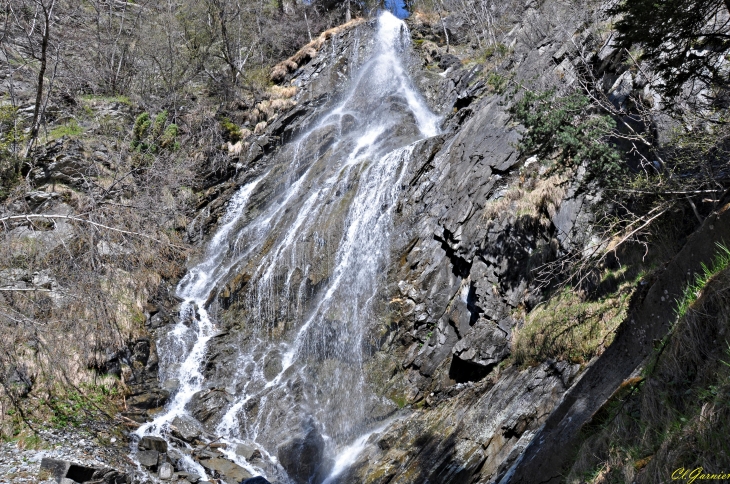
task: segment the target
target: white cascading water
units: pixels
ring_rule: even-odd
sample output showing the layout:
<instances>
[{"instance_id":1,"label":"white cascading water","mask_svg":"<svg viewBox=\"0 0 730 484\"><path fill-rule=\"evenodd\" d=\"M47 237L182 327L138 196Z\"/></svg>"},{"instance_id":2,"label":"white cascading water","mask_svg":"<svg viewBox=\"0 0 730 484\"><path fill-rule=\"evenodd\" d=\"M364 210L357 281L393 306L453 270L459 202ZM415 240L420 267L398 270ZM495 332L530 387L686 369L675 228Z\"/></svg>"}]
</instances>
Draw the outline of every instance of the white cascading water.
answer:
<instances>
[{"instance_id":1,"label":"white cascading water","mask_svg":"<svg viewBox=\"0 0 730 484\"><path fill-rule=\"evenodd\" d=\"M274 463L277 448L293 429L313 425L324 438L330 458L328 483L354 460L369 434L384 423L372 417L372 408L383 403L367 389L363 371L366 331L378 317L376 308L387 270L392 215L416 141L438 134L439 119L432 114L410 81L401 59L410 39L404 23L386 11L379 16L371 57L358 69L345 95L294 142L282 147L277 163L265 174L242 186L229 203L227 210L200 263L190 269L176 290L182 300L179 322L158 343L161 380L177 379L180 386L163 413L137 430L138 435L167 435L170 423L177 417L190 418L197 394L212 387L203 369L217 331L215 295L236 274L247 274L247 282L236 297L236 309L242 330L228 336L239 353L225 375L225 388L232 400L215 422L207 424L223 442L254 441ZM204 474L204 469L189 457L183 464L195 473ZM253 472L262 473L229 450L228 456Z\"/></svg>"}]
</instances>

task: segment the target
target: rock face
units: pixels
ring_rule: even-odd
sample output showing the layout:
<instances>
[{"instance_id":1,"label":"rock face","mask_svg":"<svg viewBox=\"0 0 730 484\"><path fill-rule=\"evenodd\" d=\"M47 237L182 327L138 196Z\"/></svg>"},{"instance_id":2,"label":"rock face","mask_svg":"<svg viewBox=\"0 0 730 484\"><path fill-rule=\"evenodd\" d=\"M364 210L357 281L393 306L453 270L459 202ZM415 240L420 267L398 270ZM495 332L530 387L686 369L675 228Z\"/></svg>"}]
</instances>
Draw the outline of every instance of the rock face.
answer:
<instances>
[{"instance_id":1,"label":"rock face","mask_svg":"<svg viewBox=\"0 0 730 484\"><path fill-rule=\"evenodd\" d=\"M289 476L298 484L305 484L309 483L318 484L325 478L329 467L324 459L325 443L320 433L310 424L309 428L305 427L305 431L299 435L293 436L278 446L277 457Z\"/></svg>"}]
</instances>

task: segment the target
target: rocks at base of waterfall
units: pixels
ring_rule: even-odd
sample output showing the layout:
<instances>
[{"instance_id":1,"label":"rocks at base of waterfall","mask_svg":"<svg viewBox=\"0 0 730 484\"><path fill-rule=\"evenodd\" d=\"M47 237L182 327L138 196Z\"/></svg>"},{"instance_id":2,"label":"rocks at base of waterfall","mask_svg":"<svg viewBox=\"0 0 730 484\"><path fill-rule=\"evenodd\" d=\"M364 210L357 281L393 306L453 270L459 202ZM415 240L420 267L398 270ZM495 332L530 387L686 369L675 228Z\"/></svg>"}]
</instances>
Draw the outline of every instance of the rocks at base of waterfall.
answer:
<instances>
[{"instance_id":1,"label":"rocks at base of waterfall","mask_svg":"<svg viewBox=\"0 0 730 484\"><path fill-rule=\"evenodd\" d=\"M166 453L168 449L168 444L166 440L160 437L152 436L144 436L140 441L138 445L139 448L145 450L154 450L160 453Z\"/></svg>"},{"instance_id":2,"label":"rocks at base of waterfall","mask_svg":"<svg viewBox=\"0 0 730 484\"><path fill-rule=\"evenodd\" d=\"M88 482L92 482L100 484L120 484L128 482L128 475L110 468L100 469L60 459L44 458L41 459L40 468L41 473L52 478L56 483L63 484L82 484Z\"/></svg>"},{"instance_id":3,"label":"rocks at base of waterfall","mask_svg":"<svg viewBox=\"0 0 730 484\"><path fill-rule=\"evenodd\" d=\"M196 484L200 482L201 476L192 473L184 472L178 472L173 476L173 480L184 480L192 484Z\"/></svg>"},{"instance_id":4,"label":"rocks at base of waterfall","mask_svg":"<svg viewBox=\"0 0 730 484\"><path fill-rule=\"evenodd\" d=\"M152 469L156 468L158 464L160 453L155 450L143 450L137 452L136 457L137 461L144 467Z\"/></svg>"},{"instance_id":5,"label":"rocks at base of waterfall","mask_svg":"<svg viewBox=\"0 0 730 484\"><path fill-rule=\"evenodd\" d=\"M235 453L244 458L247 462L255 458L261 458L261 452L253 445L249 443L238 443L235 448Z\"/></svg>"},{"instance_id":6,"label":"rocks at base of waterfall","mask_svg":"<svg viewBox=\"0 0 730 484\"><path fill-rule=\"evenodd\" d=\"M261 476L257 476L252 478L251 478L241 482L240 484L271 484L268 480Z\"/></svg>"},{"instance_id":7,"label":"rocks at base of waterfall","mask_svg":"<svg viewBox=\"0 0 730 484\"><path fill-rule=\"evenodd\" d=\"M164 462L166 463L161 464L158 473L158 477L162 480L168 480L172 479L174 471L173 467L170 463Z\"/></svg>"},{"instance_id":8,"label":"rocks at base of waterfall","mask_svg":"<svg viewBox=\"0 0 730 484\"><path fill-rule=\"evenodd\" d=\"M204 424L213 418L217 417L222 409L231 403L233 399L232 396L223 390L215 389L203 390L194 394L186 406L186 409L189 410L193 417Z\"/></svg>"},{"instance_id":9,"label":"rocks at base of waterfall","mask_svg":"<svg viewBox=\"0 0 730 484\"><path fill-rule=\"evenodd\" d=\"M199 438L202 432L197 422L193 418L186 416L176 416L171 423L171 432L174 437L187 442L192 442Z\"/></svg>"},{"instance_id":10,"label":"rocks at base of waterfall","mask_svg":"<svg viewBox=\"0 0 730 484\"><path fill-rule=\"evenodd\" d=\"M208 459L200 459L199 462L207 471L221 479L227 484L237 484L244 480L251 478L253 476L247 470L231 461L221 457L215 457Z\"/></svg>"},{"instance_id":11,"label":"rocks at base of waterfall","mask_svg":"<svg viewBox=\"0 0 730 484\"><path fill-rule=\"evenodd\" d=\"M323 437L313 424L309 422L301 433L290 438L278 446L277 455L279 462L293 481L297 484L319 484L326 476L331 467L332 463L325 459L325 443Z\"/></svg>"},{"instance_id":12,"label":"rocks at base of waterfall","mask_svg":"<svg viewBox=\"0 0 730 484\"><path fill-rule=\"evenodd\" d=\"M156 389L151 391L138 394L127 399L127 406L142 409L152 409L161 407L166 404L170 397L170 393L168 391L161 389Z\"/></svg>"}]
</instances>

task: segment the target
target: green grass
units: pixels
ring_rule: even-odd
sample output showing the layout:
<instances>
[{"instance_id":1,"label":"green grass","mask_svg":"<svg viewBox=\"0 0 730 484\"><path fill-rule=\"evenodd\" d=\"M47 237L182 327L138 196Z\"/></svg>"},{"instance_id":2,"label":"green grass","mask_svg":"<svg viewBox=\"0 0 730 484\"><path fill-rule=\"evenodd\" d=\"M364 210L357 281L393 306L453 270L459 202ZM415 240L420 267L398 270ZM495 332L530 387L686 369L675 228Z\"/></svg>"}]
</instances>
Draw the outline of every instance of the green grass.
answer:
<instances>
[{"instance_id":1,"label":"green grass","mask_svg":"<svg viewBox=\"0 0 730 484\"><path fill-rule=\"evenodd\" d=\"M78 123L75 119L73 119L65 123L52 129L49 134L49 139L58 139L65 136L74 137L79 135L83 133L84 129Z\"/></svg>"},{"instance_id":2,"label":"green grass","mask_svg":"<svg viewBox=\"0 0 730 484\"><path fill-rule=\"evenodd\" d=\"M708 282L717 274L730 266L730 249L723 245L718 243L718 251L710 268L703 263L702 265L703 273L697 274L694 283L689 284L685 289L682 296L677 305L677 314L680 319L687 314L688 309L696 302Z\"/></svg>"},{"instance_id":3,"label":"green grass","mask_svg":"<svg viewBox=\"0 0 730 484\"><path fill-rule=\"evenodd\" d=\"M513 348L514 362L522 366L526 366L538 364L551 358L583 364L602 352L612 341L616 330L625 317L630 297L636 285L636 281L623 281L612 294L597 300L588 299L572 288L567 288L542 305L538 306L525 316L525 324L516 332Z\"/></svg>"}]
</instances>

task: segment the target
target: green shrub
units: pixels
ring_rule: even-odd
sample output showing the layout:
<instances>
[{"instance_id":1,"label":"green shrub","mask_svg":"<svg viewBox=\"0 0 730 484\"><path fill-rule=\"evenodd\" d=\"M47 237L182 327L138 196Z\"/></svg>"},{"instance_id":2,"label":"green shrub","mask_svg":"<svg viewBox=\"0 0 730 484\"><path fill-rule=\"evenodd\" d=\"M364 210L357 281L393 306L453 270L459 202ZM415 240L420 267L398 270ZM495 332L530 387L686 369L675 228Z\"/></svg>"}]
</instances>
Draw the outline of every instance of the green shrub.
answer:
<instances>
[{"instance_id":1,"label":"green shrub","mask_svg":"<svg viewBox=\"0 0 730 484\"><path fill-rule=\"evenodd\" d=\"M178 128L176 124L172 123L168 124L168 112L164 110L155 116L154 120L150 117L149 113L144 112L136 118L133 128L133 139L130 147L135 151L143 153L157 153L160 149L169 150L175 150L180 147L177 142Z\"/></svg>"},{"instance_id":2,"label":"green shrub","mask_svg":"<svg viewBox=\"0 0 730 484\"><path fill-rule=\"evenodd\" d=\"M241 140L240 127L234 123L228 118L224 117L220 122L223 138L227 141L232 143L236 143Z\"/></svg>"},{"instance_id":3,"label":"green shrub","mask_svg":"<svg viewBox=\"0 0 730 484\"><path fill-rule=\"evenodd\" d=\"M588 160L589 179L597 178L605 184L610 185L617 182L622 171L619 152L606 140L616 128L614 119L607 115L591 114L591 104L588 97L577 92L562 96L556 95L554 89L542 92L526 91L513 107L512 112L516 119L525 126L526 130L518 147L524 154L535 154L543 159L556 154L560 162L566 165L576 165Z\"/></svg>"}]
</instances>

